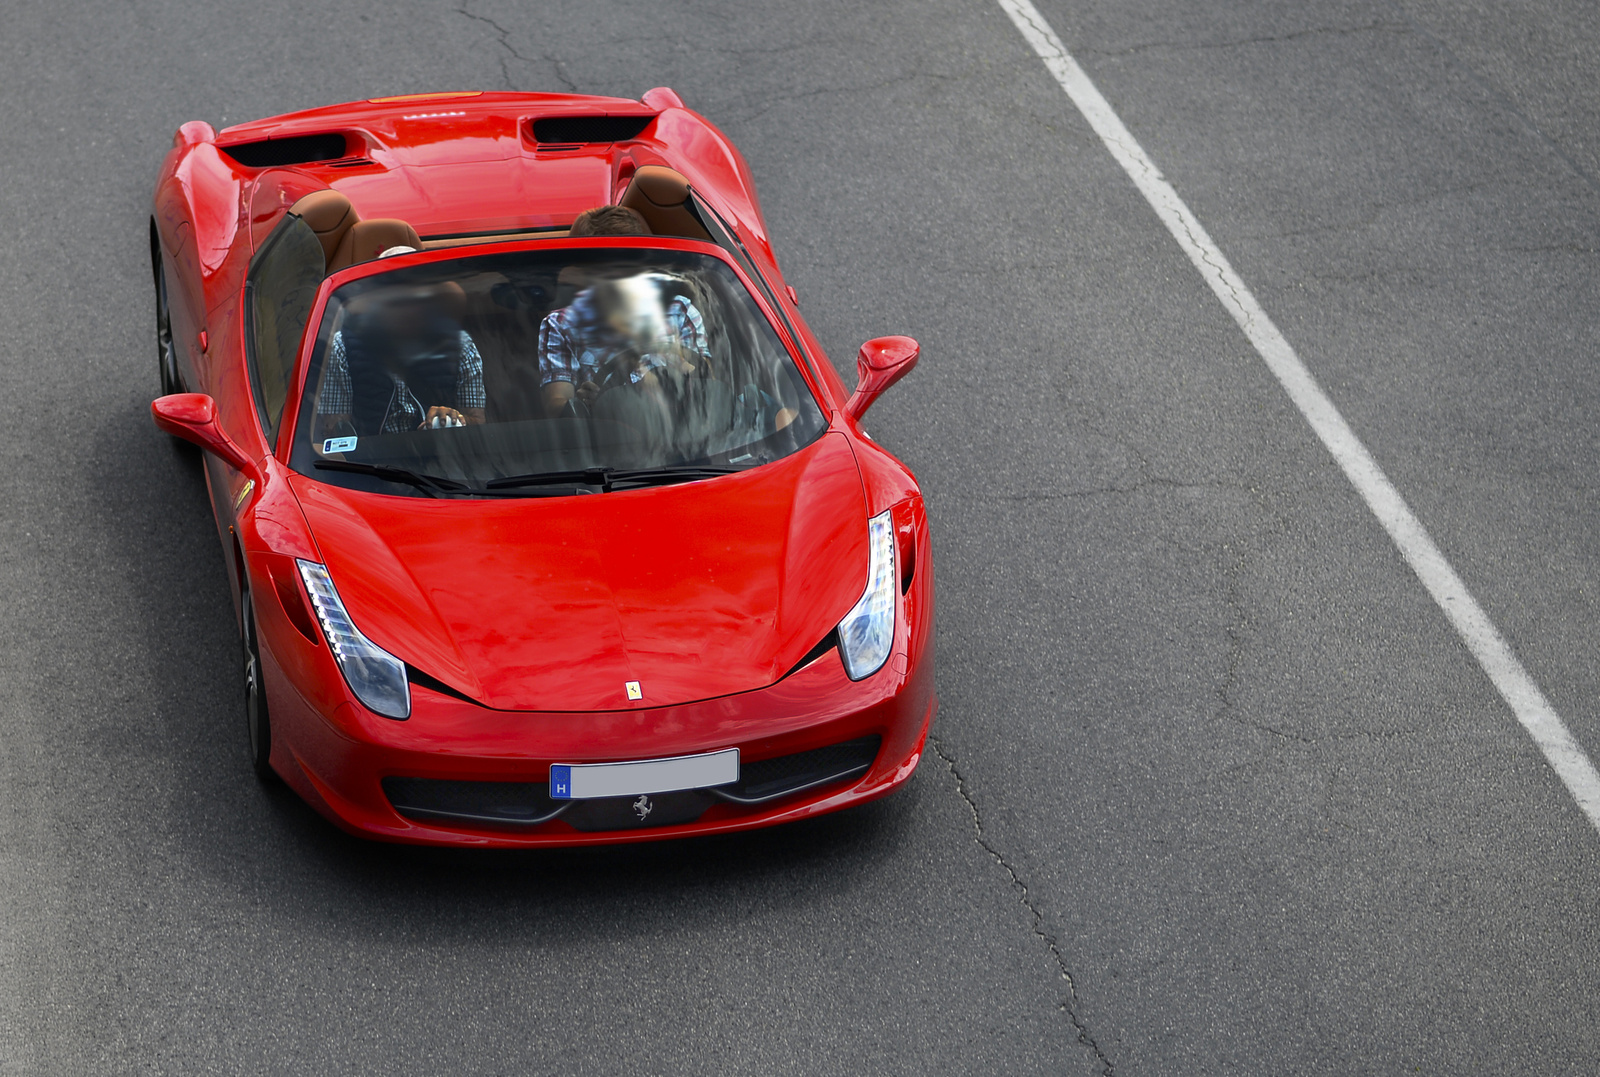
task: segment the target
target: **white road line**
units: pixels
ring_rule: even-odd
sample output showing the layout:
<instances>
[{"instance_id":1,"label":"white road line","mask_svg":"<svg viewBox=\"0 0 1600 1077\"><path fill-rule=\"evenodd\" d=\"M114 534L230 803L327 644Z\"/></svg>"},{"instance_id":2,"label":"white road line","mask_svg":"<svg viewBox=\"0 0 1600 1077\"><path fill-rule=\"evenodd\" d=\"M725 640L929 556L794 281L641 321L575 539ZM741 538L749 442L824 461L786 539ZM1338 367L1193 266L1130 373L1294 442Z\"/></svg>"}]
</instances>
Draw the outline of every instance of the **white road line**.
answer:
<instances>
[{"instance_id":1,"label":"white road line","mask_svg":"<svg viewBox=\"0 0 1600 1077\"><path fill-rule=\"evenodd\" d=\"M1117 161L1122 166L1236 322L1370 508L1593 825L1600 830L1600 776L1562 720L1397 491L1191 211L1151 161L1030 0L997 0Z\"/></svg>"}]
</instances>

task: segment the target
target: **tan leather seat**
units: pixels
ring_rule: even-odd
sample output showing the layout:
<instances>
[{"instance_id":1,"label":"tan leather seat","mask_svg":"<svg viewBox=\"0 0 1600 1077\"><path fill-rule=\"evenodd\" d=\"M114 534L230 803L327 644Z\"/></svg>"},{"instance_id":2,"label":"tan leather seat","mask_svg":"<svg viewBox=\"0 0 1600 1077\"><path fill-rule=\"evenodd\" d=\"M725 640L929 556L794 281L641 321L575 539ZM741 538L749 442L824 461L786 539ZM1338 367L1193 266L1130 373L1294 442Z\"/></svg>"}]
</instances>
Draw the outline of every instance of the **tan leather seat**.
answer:
<instances>
[{"instance_id":1,"label":"tan leather seat","mask_svg":"<svg viewBox=\"0 0 1600 1077\"><path fill-rule=\"evenodd\" d=\"M404 221L393 219L374 219L357 222L348 229L328 263L327 272L332 273L356 264L375 259L385 250L395 246L409 246L421 250L421 240L414 228Z\"/></svg>"},{"instance_id":2,"label":"tan leather seat","mask_svg":"<svg viewBox=\"0 0 1600 1077\"><path fill-rule=\"evenodd\" d=\"M340 244L352 226L359 220L349 198L335 190L327 189L309 194L296 201L290 208L289 212L299 217L311 227L321 243L326 261L331 262Z\"/></svg>"},{"instance_id":3,"label":"tan leather seat","mask_svg":"<svg viewBox=\"0 0 1600 1077\"><path fill-rule=\"evenodd\" d=\"M675 170L660 166L642 166L635 172L619 203L640 213L656 235L711 241L711 237L687 206L690 193L688 180Z\"/></svg>"},{"instance_id":4,"label":"tan leather seat","mask_svg":"<svg viewBox=\"0 0 1600 1077\"><path fill-rule=\"evenodd\" d=\"M289 211L306 222L317 236L322 247L326 262L325 273L330 273L373 259L390 247L402 245L420 249L423 243L414 228L404 221L393 219L360 220L349 198L334 189L312 192L296 201Z\"/></svg>"}]
</instances>

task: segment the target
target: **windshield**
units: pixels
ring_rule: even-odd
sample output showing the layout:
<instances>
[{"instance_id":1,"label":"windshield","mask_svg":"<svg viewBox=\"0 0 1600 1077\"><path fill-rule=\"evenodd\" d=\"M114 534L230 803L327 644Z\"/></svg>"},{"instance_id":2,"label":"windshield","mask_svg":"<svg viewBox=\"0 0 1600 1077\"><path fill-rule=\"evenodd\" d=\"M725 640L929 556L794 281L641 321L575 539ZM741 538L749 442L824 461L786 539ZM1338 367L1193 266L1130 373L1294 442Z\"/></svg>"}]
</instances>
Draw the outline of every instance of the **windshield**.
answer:
<instances>
[{"instance_id":1,"label":"windshield","mask_svg":"<svg viewBox=\"0 0 1600 1077\"><path fill-rule=\"evenodd\" d=\"M330 484L411 496L520 496L609 490L641 482L688 481L771 462L816 439L827 423L788 352L730 267L713 256L669 249L551 248L451 259L371 275L336 289L325 308L301 401L290 467Z\"/></svg>"}]
</instances>

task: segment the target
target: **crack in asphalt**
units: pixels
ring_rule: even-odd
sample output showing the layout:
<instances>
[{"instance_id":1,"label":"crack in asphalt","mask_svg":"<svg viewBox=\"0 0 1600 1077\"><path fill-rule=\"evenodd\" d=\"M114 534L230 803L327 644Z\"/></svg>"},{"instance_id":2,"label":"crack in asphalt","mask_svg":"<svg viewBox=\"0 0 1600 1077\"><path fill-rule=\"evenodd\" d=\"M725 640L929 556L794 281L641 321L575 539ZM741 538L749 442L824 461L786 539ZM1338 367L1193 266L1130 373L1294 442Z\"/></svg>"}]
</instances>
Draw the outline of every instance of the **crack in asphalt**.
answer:
<instances>
[{"instance_id":1,"label":"crack in asphalt","mask_svg":"<svg viewBox=\"0 0 1600 1077\"><path fill-rule=\"evenodd\" d=\"M1240 591L1239 579L1247 567L1248 558L1242 551L1235 554L1226 574L1227 582L1224 592L1224 602L1234 616L1225 631L1228 642L1228 653L1222 680L1214 691L1219 703L1215 716L1243 728L1270 735L1281 741L1313 746L1331 742L1366 741L1380 741L1412 736L1417 732L1413 729L1368 730L1310 735L1275 726L1266 722L1250 720L1241 714L1234 696L1246 647L1243 630L1251 622ZM1232 552L1232 545L1224 545L1223 549Z\"/></svg>"},{"instance_id":2,"label":"crack in asphalt","mask_svg":"<svg viewBox=\"0 0 1600 1077\"><path fill-rule=\"evenodd\" d=\"M1188 237L1193 249L1197 251L1201 259L1227 291L1230 304L1242 315L1241 327L1248 338L1255 321L1250 306L1244 303L1235 284L1237 279L1230 268L1214 260L1212 255L1213 249L1220 253L1202 230L1198 236L1194 230L1198 223L1180 201L1171 208ZM1168 183L1168 187L1176 199L1176 190ZM1157 176L1165 182L1165 176Z\"/></svg>"},{"instance_id":3,"label":"crack in asphalt","mask_svg":"<svg viewBox=\"0 0 1600 1077\"><path fill-rule=\"evenodd\" d=\"M1444 37L1422 25L1397 3L1389 4L1405 22L1413 33L1430 42L1447 63L1455 67L1519 121L1551 152L1567 166L1593 191L1600 191L1600 180L1584 167L1552 136L1548 134L1522 108L1513 94L1488 75L1480 73L1474 66L1463 59Z\"/></svg>"},{"instance_id":4,"label":"crack in asphalt","mask_svg":"<svg viewBox=\"0 0 1600 1077\"><path fill-rule=\"evenodd\" d=\"M1239 551L1226 571L1226 584L1223 597L1226 606L1232 614L1232 621L1224 631L1228 641L1228 653L1223 679L1216 692L1219 702L1218 716L1248 727L1252 724L1237 718L1232 694L1236 685L1244 650L1243 629L1249 620L1240 594L1239 577L1246 565L1246 557Z\"/></svg>"},{"instance_id":5,"label":"crack in asphalt","mask_svg":"<svg viewBox=\"0 0 1600 1077\"><path fill-rule=\"evenodd\" d=\"M455 9L457 13L468 19L487 25L495 34L499 44L506 54L499 57L499 64L506 89L512 91L519 89L510 74L509 60L513 58L526 64L534 64L542 61L550 66L559 82L570 92L578 92L577 84L567 75L560 60L548 53L535 57L524 55L511 43L511 32L492 18L471 11L463 4Z\"/></svg>"},{"instance_id":6,"label":"crack in asphalt","mask_svg":"<svg viewBox=\"0 0 1600 1077\"><path fill-rule=\"evenodd\" d=\"M1249 338L1255 321L1251 309L1241 298L1231 268L1213 259L1213 251L1220 253L1178 195L1175 187L1137 144L1131 145L1102 131L1101 138L1109 145L1115 145L1128 165L1137 169L1154 182L1155 196L1162 204L1155 207L1159 216L1171 216L1189 239L1189 248L1198 253L1203 266L1197 266L1203 277L1209 274L1227 291L1227 298L1218 298L1238 312L1240 327Z\"/></svg>"},{"instance_id":7,"label":"crack in asphalt","mask_svg":"<svg viewBox=\"0 0 1600 1077\"><path fill-rule=\"evenodd\" d=\"M1448 271L1439 267L1395 266L1348 274L1330 273L1313 273L1305 275L1305 280L1327 283L1363 284L1383 281L1402 276L1418 279L1436 279Z\"/></svg>"},{"instance_id":8,"label":"crack in asphalt","mask_svg":"<svg viewBox=\"0 0 1600 1077\"><path fill-rule=\"evenodd\" d=\"M1503 183L1486 181L1439 188L1417 196L1370 204L1361 216L1352 221L1309 226L1305 228L1263 232L1240 232L1241 238L1248 240L1297 238L1303 236L1343 232L1352 233L1372 227L1385 214L1395 210L1416 208L1456 196L1470 194L1489 187L1504 187Z\"/></svg>"},{"instance_id":9,"label":"crack in asphalt","mask_svg":"<svg viewBox=\"0 0 1600 1077\"><path fill-rule=\"evenodd\" d=\"M772 56L831 47L836 47L854 44L853 40L846 38L808 38L800 42L767 47L706 46L705 51L718 54L738 56Z\"/></svg>"},{"instance_id":10,"label":"crack in asphalt","mask_svg":"<svg viewBox=\"0 0 1600 1077\"><path fill-rule=\"evenodd\" d=\"M1144 42L1121 49L1105 50L1079 46L1074 52L1103 57L1121 57L1155 49L1166 49L1174 51L1198 51L1236 48L1253 45L1283 43L1316 36L1348 36L1365 33L1382 32L1401 34L1412 32L1412 27L1405 23L1379 21L1352 27L1315 27L1278 35L1262 35L1227 41L1194 43L1175 41Z\"/></svg>"},{"instance_id":11,"label":"crack in asphalt","mask_svg":"<svg viewBox=\"0 0 1600 1077\"><path fill-rule=\"evenodd\" d=\"M1079 1043L1092 1051L1106 1077L1114 1077L1114 1065L1099 1046L1087 1026L1077 1014L1078 997L1075 981L1057 941L1044 930L1043 914L1033 900L1028 887L1016 870L990 841L984 831L978 806L968 791L966 781L955 761L935 735L929 733L928 742L934 752L943 762L955 780L957 792L971 813L976 836L975 841L1006 873L1019 901L1033 918L1032 932L1045 944L1067 986L1067 996L1057 1004L1073 1026Z\"/></svg>"}]
</instances>

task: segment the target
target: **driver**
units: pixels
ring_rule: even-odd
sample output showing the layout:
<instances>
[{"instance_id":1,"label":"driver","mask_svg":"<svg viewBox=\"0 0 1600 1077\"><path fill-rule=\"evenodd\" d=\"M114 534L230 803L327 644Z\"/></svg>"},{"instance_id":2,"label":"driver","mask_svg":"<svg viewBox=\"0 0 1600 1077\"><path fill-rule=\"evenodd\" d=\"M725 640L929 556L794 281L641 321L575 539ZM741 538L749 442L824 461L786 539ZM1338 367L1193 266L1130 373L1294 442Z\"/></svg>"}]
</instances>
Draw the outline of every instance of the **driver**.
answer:
<instances>
[{"instance_id":1,"label":"driver","mask_svg":"<svg viewBox=\"0 0 1600 1077\"><path fill-rule=\"evenodd\" d=\"M663 369L686 373L710 361L702 315L687 297L662 288L673 280L661 274L641 274L620 280L603 280L581 290L568 306L549 313L540 325L538 347L541 396L547 416L556 417L576 398L588 405L600 392L602 379L624 376L630 384L649 383ZM622 206L603 206L580 215L569 233L573 237L651 235L641 214Z\"/></svg>"},{"instance_id":2,"label":"driver","mask_svg":"<svg viewBox=\"0 0 1600 1077\"><path fill-rule=\"evenodd\" d=\"M483 424L486 408L481 356L470 335L442 307L442 294L408 295L366 311L353 311L330 342L329 368L316 404L321 438L345 431L363 436L433 427Z\"/></svg>"}]
</instances>

